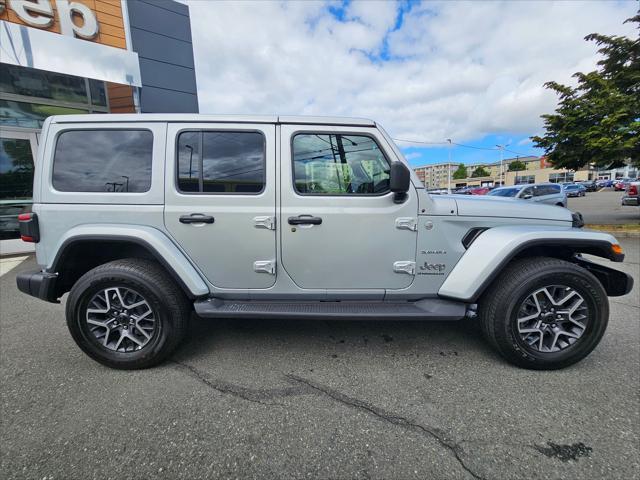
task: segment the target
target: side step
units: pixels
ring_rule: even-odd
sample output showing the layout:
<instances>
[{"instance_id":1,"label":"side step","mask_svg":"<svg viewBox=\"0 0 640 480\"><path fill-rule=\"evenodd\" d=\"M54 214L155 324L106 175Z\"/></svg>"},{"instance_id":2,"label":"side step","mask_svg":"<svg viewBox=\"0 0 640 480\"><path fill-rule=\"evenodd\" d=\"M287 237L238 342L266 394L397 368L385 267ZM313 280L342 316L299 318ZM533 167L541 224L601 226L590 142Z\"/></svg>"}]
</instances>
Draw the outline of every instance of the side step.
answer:
<instances>
[{"instance_id":1,"label":"side step","mask_svg":"<svg viewBox=\"0 0 640 480\"><path fill-rule=\"evenodd\" d=\"M204 300L196 301L194 305L197 315L204 318L295 319L395 320L430 320L441 321L462 319L466 312L466 304L442 299L424 299L416 302L326 301L302 301L298 302L284 301L247 301L225 300L217 298L211 298Z\"/></svg>"}]
</instances>

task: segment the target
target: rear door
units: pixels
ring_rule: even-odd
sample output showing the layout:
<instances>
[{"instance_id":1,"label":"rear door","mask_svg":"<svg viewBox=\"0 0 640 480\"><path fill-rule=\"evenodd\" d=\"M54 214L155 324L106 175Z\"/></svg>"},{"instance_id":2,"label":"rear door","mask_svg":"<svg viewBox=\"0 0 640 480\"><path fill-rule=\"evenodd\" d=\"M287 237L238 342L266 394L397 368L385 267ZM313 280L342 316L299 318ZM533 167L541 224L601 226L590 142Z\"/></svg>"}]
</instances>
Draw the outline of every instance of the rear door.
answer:
<instances>
[{"instance_id":1,"label":"rear door","mask_svg":"<svg viewBox=\"0 0 640 480\"><path fill-rule=\"evenodd\" d=\"M275 193L275 126L271 124L242 124L176 123L168 125L165 219L165 226L196 266L215 287L231 289L259 289L271 287L276 280Z\"/></svg>"},{"instance_id":2,"label":"rear door","mask_svg":"<svg viewBox=\"0 0 640 480\"><path fill-rule=\"evenodd\" d=\"M384 293L384 289L400 289L408 287L414 280L417 236L416 230L418 202L416 189L411 188L404 203L394 203L394 194L389 191L389 162L396 160L390 147L375 128L359 127L327 127L319 128L308 125L281 125L281 210L280 215L283 267L297 285L306 289L348 290L377 289Z\"/></svg>"}]
</instances>

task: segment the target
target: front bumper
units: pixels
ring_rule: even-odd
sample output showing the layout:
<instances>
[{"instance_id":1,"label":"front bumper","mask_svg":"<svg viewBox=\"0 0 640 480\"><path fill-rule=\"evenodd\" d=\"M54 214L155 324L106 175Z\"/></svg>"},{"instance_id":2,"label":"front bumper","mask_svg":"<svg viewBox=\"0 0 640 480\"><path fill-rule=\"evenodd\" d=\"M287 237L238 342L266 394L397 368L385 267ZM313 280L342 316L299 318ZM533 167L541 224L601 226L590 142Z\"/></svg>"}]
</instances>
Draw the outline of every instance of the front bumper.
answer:
<instances>
[{"instance_id":1,"label":"front bumper","mask_svg":"<svg viewBox=\"0 0 640 480\"><path fill-rule=\"evenodd\" d=\"M625 295L631 292L634 282L633 277L625 273L588 260L580 256L575 256L573 261L593 274L600 281L608 296L613 297Z\"/></svg>"},{"instance_id":2,"label":"front bumper","mask_svg":"<svg viewBox=\"0 0 640 480\"><path fill-rule=\"evenodd\" d=\"M627 197L622 197L621 204L621 205L626 206L638 206L640 205L640 201L638 196L629 196Z\"/></svg>"},{"instance_id":3,"label":"front bumper","mask_svg":"<svg viewBox=\"0 0 640 480\"><path fill-rule=\"evenodd\" d=\"M17 276L16 281L18 289L22 292L32 296L49 302L58 303L56 292L56 288L57 274L44 272L40 270L19 273Z\"/></svg>"}]
</instances>

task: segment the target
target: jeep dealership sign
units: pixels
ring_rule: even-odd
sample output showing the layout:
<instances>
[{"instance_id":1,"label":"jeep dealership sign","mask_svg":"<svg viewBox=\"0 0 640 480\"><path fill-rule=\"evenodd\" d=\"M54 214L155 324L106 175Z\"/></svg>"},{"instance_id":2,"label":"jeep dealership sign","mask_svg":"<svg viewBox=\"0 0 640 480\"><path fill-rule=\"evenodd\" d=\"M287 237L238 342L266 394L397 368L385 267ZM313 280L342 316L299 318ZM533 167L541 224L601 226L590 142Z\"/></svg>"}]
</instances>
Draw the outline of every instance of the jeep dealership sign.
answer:
<instances>
[{"instance_id":1,"label":"jeep dealership sign","mask_svg":"<svg viewBox=\"0 0 640 480\"><path fill-rule=\"evenodd\" d=\"M73 36L85 39L92 39L96 37L99 31L99 27L95 14L85 5L79 2L66 0L57 0L55 1L60 30L63 35ZM31 26L46 29L54 24L54 11L51 0L0 0L0 15L7 8L11 8L22 21ZM79 17L81 21L77 25L73 17Z\"/></svg>"}]
</instances>

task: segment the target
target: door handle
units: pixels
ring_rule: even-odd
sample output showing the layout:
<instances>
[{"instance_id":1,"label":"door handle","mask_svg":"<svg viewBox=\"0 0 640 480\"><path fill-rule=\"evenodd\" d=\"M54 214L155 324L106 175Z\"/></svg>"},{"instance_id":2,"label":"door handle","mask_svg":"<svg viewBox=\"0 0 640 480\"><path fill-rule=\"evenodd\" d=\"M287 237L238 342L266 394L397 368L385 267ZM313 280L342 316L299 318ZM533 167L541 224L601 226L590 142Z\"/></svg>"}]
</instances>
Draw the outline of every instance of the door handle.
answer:
<instances>
[{"instance_id":1,"label":"door handle","mask_svg":"<svg viewBox=\"0 0 640 480\"><path fill-rule=\"evenodd\" d=\"M204 223L209 224L213 224L215 220L213 216L206 215L197 213L192 213L194 214L180 216L179 219L180 223L187 224Z\"/></svg>"},{"instance_id":2,"label":"door handle","mask_svg":"<svg viewBox=\"0 0 640 480\"><path fill-rule=\"evenodd\" d=\"M289 217L287 222L291 225L318 225L322 224L322 218L309 215L300 215L296 217Z\"/></svg>"}]
</instances>

